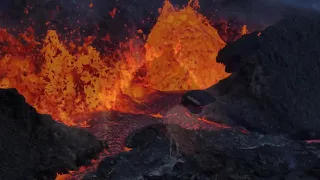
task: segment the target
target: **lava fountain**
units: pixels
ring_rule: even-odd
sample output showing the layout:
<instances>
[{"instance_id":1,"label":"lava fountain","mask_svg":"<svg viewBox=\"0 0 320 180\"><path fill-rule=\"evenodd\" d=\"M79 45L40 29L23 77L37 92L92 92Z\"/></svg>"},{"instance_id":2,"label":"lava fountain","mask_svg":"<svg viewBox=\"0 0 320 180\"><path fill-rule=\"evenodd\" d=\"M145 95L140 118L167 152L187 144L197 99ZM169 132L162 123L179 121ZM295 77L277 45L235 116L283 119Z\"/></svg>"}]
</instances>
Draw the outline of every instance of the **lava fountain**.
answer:
<instances>
[{"instance_id":1,"label":"lava fountain","mask_svg":"<svg viewBox=\"0 0 320 180\"><path fill-rule=\"evenodd\" d=\"M54 119L59 120L69 125L85 126L87 121L79 121L88 115L97 112L113 110L121 112L146 114L150 112L140 109L139 105L153 101L152 95L161 92L169 92L196 89L205 89L228 76L222 65L215 62L218 51L225 46L225 42L221 39L216 29L212 27L207 19L194 10L199 7L197 3L189 3L184 9L176 9L169 1L165 1L157 22L146 39L133 38L124 43L114 52L104 56L91 45L95 37L90 36L85 39L82 45L71 42L65 43L57 31L49 29L43 41L37 41L34 37L32 28L18 36L11 35L7 30L1 28L0 35L1 50L0 71L0 88L16 88L38 112L52 115Z\"/></svg>"}]
</instances>

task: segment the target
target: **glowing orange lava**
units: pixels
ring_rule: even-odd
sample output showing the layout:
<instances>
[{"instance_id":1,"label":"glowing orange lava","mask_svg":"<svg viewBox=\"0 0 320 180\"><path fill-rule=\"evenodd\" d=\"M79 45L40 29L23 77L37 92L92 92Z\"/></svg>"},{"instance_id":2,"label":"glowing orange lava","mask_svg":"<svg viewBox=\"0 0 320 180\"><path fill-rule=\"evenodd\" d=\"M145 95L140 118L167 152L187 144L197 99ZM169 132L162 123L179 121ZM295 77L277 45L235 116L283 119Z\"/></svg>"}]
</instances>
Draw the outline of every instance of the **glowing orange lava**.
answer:
<instances>
[{"instance_id":1,"label":"glowing orange lava","mask_svg":"<svg viewBox=\"0 0 320 180\"><path fill-rule=\"evenodd\" d=\"M68 179L73 175L69 174L65 174L61 175L62 174L57 174L57 176L55 180L64 180Z\"/></svg>"},{"instance_id":2,"label":"glowing orange lava","mask_svg":"<svg viewBox=\"0 0 320 180\"><path fill-rule=\"evenodd\" d=\"M189 5L185 9L177 10L169 1L165 1L164 6L160 13L157 23L152 30L148 37L146 45L146 53L147 77L152 87L158 90L165 91L199 89L205 89L216 83L229 75L225 73L223 65L216 63L216 57L220 49L221 49L225 46L225 42L219 37L217 30L211 26L205 17L195 12L194 8Z\"/></svg>"},{"instance_id":3,"label":"glowing orange lava","mask_svg":"<svg viewBox=\"0 0 320 180\"><path fill-rule=\"evenodd\" d=\"M220 37L216 29L211 26L204 16L194 10L199 7L199 3L191 3L183 9L176 9L169 1L165 1L164 6L160 11L160 15L156 24L147 38L147 42L134 38L125 43L113 54L102 56L91 44L95 37L88 37L81 46L71 43L67 44L62 42L55 30L49 30L44 40L40 42L35 41L32 35L32 28L29 33L22 34L18 37L11 35L5 30L0 31L1 54L0 65L0 88L14 87L26 98L27 102L37 109L41 113L50 114L56 119L60 120L69 125L85 125L85 122L76 121L89 114L100 111L114 110L123 112L138 113L147 113L140 110L137 105L152 101L149 95L162 91L168 92L195 89L205 89L229 75L225 73L223 65L216 63L217 52L225 46L225 42Z\"/></svg>"}]
</instances>

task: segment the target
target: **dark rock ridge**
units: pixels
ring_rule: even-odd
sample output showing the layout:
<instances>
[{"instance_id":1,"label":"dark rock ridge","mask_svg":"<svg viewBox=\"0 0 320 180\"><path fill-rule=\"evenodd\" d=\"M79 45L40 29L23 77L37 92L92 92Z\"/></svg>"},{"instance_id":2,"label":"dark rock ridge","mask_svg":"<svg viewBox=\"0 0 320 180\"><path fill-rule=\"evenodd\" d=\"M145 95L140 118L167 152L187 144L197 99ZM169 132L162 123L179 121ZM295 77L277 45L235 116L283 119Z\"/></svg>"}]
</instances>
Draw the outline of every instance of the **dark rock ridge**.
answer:
<instances>
[{"instance_id":1,"label":"dark rock ridge","mask_svg":"<svg viewBox=\"0 0 320 180\"><path fill-rule=\"evenodd\" d=\"M187 180L191 179L196 180L208 180L212 179L223 180L228 179L233 180L248 179L283 179L287 180L298 179L303 179L316 180L320 175L320 160L319 155L320 151L314 146L307 144L302 141L292 141L281 136L263 135L256 133L243 133L231 129L215 131L187 130L177 125L152 125L136 132L136 134L128 139L128 143L133 149L129 152L121 153L113 157L107 157L100 163L96 172L86 175L85 180L137 180L144 179L149 180L158 179ZM151 131L153 135L153 140L144 134L149 134ZM132 147L133 142L136 144Z\"/></svg>"},{"instance_id":2,"label":"dark rock ridge","mask_svg":"<svg viewBox=\"0 0 320 180\"><path fill-rule=\"evenodd\" d=\"M320 16L306 17L301 16L283 20L274 25L267 28L260 33L256 32L244 36L237 41L228 45L220 51L217 61L226 65L226 71L231 72L233 74L208 90L214 94L217 99L217 103L208 108L205 114L208 116L223 117L223 118L214 118L230 124L239 124L247 128L248 130L266 133L280 133L287 134L291 137L301 139L316 138L320 138L320 113L319 109L320 105L320 55L318 50L320 46L319 38Z\"/></svg>"},{"instance_id":3,"label":"dark rock ridge","mask_svg":"<svg viewBox=\"0 0 320 180\"><path fill-rule=\"evenodd\" d=\"M38 114L35 109L25 102L24 97L19 94L15 89L0 89L0 134L1 138L0 143L0 179L3 180L26 180L43 179L54 180L57 173L64 173L70 170L75 170L81 165L85 164L89 160L95 157L105 147L104 143L85 130L79 128L69 127L55 121L48 115Z\"/></svg>"}]
</instances>

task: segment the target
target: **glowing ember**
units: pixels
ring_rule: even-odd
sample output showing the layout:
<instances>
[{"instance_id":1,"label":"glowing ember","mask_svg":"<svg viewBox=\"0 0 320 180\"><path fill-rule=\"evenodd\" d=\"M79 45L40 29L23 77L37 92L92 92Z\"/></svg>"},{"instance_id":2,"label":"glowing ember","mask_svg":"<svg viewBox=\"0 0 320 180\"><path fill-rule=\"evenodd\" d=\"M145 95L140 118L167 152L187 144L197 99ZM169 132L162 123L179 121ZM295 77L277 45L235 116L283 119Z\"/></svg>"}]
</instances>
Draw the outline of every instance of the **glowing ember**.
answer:
<instances>
[{"instance_id":1,"label":"glowing ember","mask_svg":"<svg viewBox=\"0 0 320 180\"><path fill-rule=\"evenodd\" d=\"M114 18L117 10L115 7L113 10L109 12L109 15L113 18Z\"/></svg>"},{"instance_id":2,"label":"glowing ember","mask_svg":"<svg viewBox=\"0 0 320 180\"><path fill-rule=\"evenodd\" d=\"M243 35L248 34L248 30L246 25L244 25L241 31L241 35Z\"/></svg>"},{"instance_id":3,"label":"glowing ember","mask_svg":"<svg viewBox=\"0 0 320 180\"><path fill-rule=\"evenodd\" d=\"M66 174L62 175L58 174L55 180L65 180L70 178L71 176L71 174Z\"/></svg>"},{"instance_id":4,"label":"glowing ember","mask_svg":"<svg viewBox=\"0 0 320 180\"><path fill-rule=\"evenodd\" d=\"M100 111L114 110L123 112L140 113L147 113L140 110L137 105L152 101L149 95L158 91L176 91L194 89L203 89L209 87L228 75L221 64L216 63L217 52L226 45L216 31L203 16L194 11L194 7L198 7L199 3L191 3L183 9L179 10L176 9L166 0L157 23L149 35L145 46L141 40L133 39L121 45L117 52L119 56L102 56L91 44L95 37L87 37L82 46L78 46L71 42L67 44L61 41L56 31L49 30L43 42L34 41L32 29L16 38L4 30L0 30L0 41L3 45L1 49L2 56L0 62L0 88L14 87L25 97L27 101L41 113L51 114L53 118L58 119L69 125L86 125L85 122L75 121L79 119L85 119L86 115ZM114 16L116 9L110 14Z\"/></svg>"},{"instance_id":5,"label":"glowing ember","mask_svg":"<svg viewBox=\"0 0 320 180\"><path fill-rule=\"evenodd\" d=\"M128 152L132 150L132 148L125 147L124 150L126 152Z\"/></svg>"}]
</instances>

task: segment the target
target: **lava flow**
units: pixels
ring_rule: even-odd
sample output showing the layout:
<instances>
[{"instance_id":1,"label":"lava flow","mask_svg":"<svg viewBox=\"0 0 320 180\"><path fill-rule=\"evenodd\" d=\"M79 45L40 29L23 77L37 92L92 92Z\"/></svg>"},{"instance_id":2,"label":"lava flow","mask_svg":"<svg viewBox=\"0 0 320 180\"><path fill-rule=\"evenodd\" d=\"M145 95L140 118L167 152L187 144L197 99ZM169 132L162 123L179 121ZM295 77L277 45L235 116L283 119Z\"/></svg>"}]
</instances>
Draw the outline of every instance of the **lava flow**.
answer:
<instances>
[{"instance_id":1,"label":"lava flow","mask_svg":"<svg viewBox=\"0 0 320 180\"><path fill-rule=\"evenodd\" d=\"M216 29L212 27L204 16L196 12L195 8L199 7L197 3L191 3L183 9L176 9L169 1L165 1L157 22L145 42L141 39L134 38L122 44L117 51L108 55L101 55L91 44L95 37L87 37L81 46L71 42L67 44L62 41L57 31L53 30L47 31L44 41L36 41L31 27L27 32L16 37L3 28L0 32L1 53L0 68L0 88L15 88L25 97L27 102L36 108L38 112L52 115L54 119L59 120L69 125L85 126L87 121L78 121L93 113L112 110L138 114L148 114L149 112L138 107L143 104L154 102L153 95L162 92L169 92L194 89L205 89L228 76L222 65L216 62L216 57L219 50L225 46L225 42L221 39Z\"/></svg>"}]
</instances>

